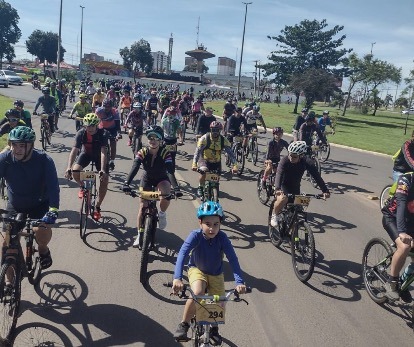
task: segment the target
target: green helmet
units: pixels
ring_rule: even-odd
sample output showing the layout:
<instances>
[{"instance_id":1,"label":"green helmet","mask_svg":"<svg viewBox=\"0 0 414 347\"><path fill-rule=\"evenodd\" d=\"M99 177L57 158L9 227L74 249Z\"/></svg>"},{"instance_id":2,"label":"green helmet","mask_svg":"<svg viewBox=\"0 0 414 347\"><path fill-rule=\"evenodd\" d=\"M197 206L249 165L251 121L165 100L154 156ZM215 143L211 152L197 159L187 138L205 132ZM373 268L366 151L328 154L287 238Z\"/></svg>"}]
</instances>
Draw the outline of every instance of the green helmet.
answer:
<instances>
[{"instance_id":1,"label":"green helmet","mask_svg":"<svg viewBox=\"0 0 414 347\"><path fill-rule=\"evenodd\" d=\"M83 124L87 126L96 125L98 124L100 120L99 120L98 116L94 113L89 113L85 115L83 119Z\"/></svg>"},{"instance_id":2,"label":"green helmet","mask_svg":"<svg viewBox=\"0 0 414 347\"><path fill-rule=\"evenodd\" d=\"M11 130L9 134L8 139L10 142L16 142L31 143L35 142L36 136L35 131L32 129L28 127L24 126L18 126Z\"/></svg>"}]
</instances>

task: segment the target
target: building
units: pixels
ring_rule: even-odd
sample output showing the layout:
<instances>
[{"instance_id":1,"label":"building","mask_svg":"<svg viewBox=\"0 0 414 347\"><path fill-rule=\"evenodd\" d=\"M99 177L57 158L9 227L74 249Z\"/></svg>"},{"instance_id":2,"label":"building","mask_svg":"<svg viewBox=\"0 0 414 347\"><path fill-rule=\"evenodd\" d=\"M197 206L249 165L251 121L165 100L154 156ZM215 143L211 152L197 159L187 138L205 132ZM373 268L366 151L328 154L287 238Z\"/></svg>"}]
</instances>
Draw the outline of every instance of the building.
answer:
<instances>
[{"instance_id":1,"label":"building","mask_svg":"<svg viewBox=\"0 0 414 347\"><path fill-rule=\"evenodd\" d=\"M163 73L167 72L168 66L168 57L164 52L160 51L156 52L151 52L151 54L153 58L153 67L152 72L159 73Z\"/></svg>"},{"instance_id":2,"label":"building","mask_svg":"<svg viewBox=\"0 0 414 347\"><path fill-rule=\"evenodd\" d=\"M235 76L236 65L236 61L233 59L225 57L218 57L218 65L217 74L220 75L231 76Z\"/></svg>"},{"instance_id":3,"label":"building","mask_svg":"<svg viewBox=\"0 0 414 347\"><path fill-rule=\"evenodd\" d=\"M104 61L104 57L103 56L99 56L98 54L92 52L88 54L85 53L83 59L85 61L103 62Z\"/></svg>"}]
</instances>

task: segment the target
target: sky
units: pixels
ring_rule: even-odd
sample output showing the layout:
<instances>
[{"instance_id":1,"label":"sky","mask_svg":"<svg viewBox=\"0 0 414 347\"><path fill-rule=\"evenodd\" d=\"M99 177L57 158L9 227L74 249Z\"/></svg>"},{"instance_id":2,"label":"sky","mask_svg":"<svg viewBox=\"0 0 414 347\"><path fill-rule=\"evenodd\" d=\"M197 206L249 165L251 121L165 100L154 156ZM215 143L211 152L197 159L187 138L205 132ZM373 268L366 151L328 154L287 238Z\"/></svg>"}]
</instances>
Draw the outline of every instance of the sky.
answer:
<instances>
[{"instance_id":1,"label":"sky","mask_svg":"<svg viewBox=\"0 0 414 347\"><path fill-rule=\"evenodd\" d=\"M172 33L174 39L172 59L172 69L180 71L184 68L185 51L196 49L198 20L199 20L198 41L217 56L205 61L210 73L217 73L217 57L227 57L237 60L236 75L238 74L242 41L243 28L246 6L242 1L232 0L211 0L205 1L183 0L156 0L152 1L132 0L127 1L111 0L62 0L62 44L66 51L64 59L68 64L78 64L81 26L81 5L85 7L83 11L83 53L93 52L123 64L118 50L143 38L150 43L152 51L163 51L168 55L168 41ZM414 69L414 0L345 0L341 1L323 0L251 0L253 4L247 5L247 16L243 54L242 75L252 76L256 60L266 63L271 52L276 50L276 41L268 39L267 36L276 36L287 26L292 26L306 19L319 21L326 19L329 29L336 25L345 26L339 35L347 35L342 46L351 49L361 57L372 50L374 57L388 62L402 68L402 77L408 77L409 71ZM17 58L33 59L25 48L25 41L35 29L58 33L59 23L60 0L6 0L17 10L20 17L19 26L23 34L15 49Z\"/></svg>"}]
</instances>

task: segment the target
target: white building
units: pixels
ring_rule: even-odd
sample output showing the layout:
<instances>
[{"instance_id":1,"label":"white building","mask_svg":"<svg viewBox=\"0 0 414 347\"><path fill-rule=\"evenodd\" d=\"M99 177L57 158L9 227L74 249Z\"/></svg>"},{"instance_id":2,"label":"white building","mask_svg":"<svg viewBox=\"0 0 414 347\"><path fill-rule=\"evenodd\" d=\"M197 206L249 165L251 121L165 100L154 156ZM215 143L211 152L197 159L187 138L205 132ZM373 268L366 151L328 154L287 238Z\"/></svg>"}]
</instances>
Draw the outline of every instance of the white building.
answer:
<instances>
[{"instance_id":1,"label":"white building","mask_svg":"<svg viewBox=\"0 0 414 347\"><path fill-rule=\"evenodd\" d=\"M218 57L218 66L217 73L218 75L231 76L235 76L236 62L235 60L230 58L224 57Z\"/></svg>"},{"instance_id":2,"label":"white building","mask_svg":"<svg viewBox=\"0 0 414 347\"><path fill-rule=\"evenodd\" d=\"M152 72L156 73L160 73L164 72L164 74L167 70L168 64L168 55L161 51L157 51L159 52L151 52L154 62L153 63L153 68Z\"/></svg>"}]
</instances>

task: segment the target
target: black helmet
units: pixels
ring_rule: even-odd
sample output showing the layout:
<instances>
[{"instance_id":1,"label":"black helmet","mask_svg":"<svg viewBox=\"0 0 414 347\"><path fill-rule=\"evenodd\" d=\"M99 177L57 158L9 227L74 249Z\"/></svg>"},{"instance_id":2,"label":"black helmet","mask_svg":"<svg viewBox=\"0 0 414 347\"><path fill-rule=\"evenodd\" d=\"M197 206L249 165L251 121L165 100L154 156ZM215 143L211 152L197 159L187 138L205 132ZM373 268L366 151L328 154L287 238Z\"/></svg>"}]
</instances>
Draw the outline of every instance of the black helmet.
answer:
<instances>
[{"instance_id":1,"label":"black helmet","mask_svg":"<svg viewBox=\"0 0 414 347\"><path fill-rule=\"evenodd\" d=\"M163 140L164 136L164 132L162 128L159 126L156 125L148 128L147 128L146 132L146 136L148 137L152 135L158 136L157 137L161 140Z\"/></svg>"},{"instance_id":2,"label":"black helmet","mask_svg":"<svg viewBox=\"0 0 414 347\"><path fill-rule=\"evenodd\" d=\"M45 94L50 94L50 88L48 87L43 87L42 89L42 93Z\"/></svg>"},{"instance_id":3,"label":"black helmet","mask_svg":"<svg viewBox=\"0 0 414 347\"><path fill-rule=\"evenodd\" d=\"M110 99L105 99L102 104L103 107L112 107L112 103Z\"/></svg>"},{"instance_id":4,"label":"black helmet","mask_svg":"<svg viewBox=\"0 0 414 347\"><path fill-rule=\"evenodd\" d=\"M21 112L15 109L9 109L5 114L6 118L10 119L11 118L20 118L21 114L19 113Z\"/></svg>"},{"instance_id":5,"label":"black helmet","mask_svg":"<svg viewBox=\"0 0 414 347\"><path fill-rule=\"evenodd\" d=\"M306 121L314 121L315 119L315 113L314 111L310 111L308 115L305 118Z\"/></svg>"},{"instance_id":6,"label":"black helmet","mask_svg":"<svg viewBox=\"0 0 414 347\"><path fill-rule=\"evenodd\" d=\"M272 131L273 135L277 134L278 133L282 133L283 135L283 131L284 132L282 127L274 127Z\"/></svg>"},{"instance_id":7,"label":"black helmet","mask_svg":"<svg viewBox=\"0 0 414 347\"><path fill-rule=\"evenodd\" d=\"M24 106L24 104L22 100L15 100L14 102L14 106L18 106L23 108Z\"/></svg>"}]
</instances>

